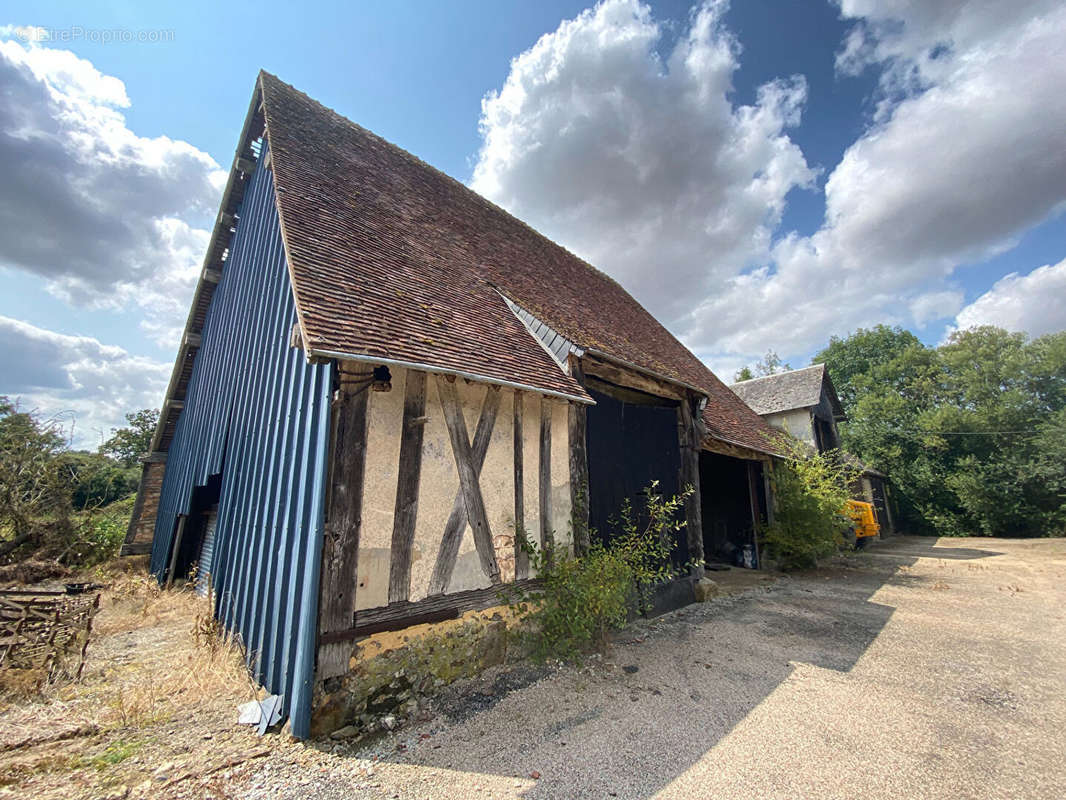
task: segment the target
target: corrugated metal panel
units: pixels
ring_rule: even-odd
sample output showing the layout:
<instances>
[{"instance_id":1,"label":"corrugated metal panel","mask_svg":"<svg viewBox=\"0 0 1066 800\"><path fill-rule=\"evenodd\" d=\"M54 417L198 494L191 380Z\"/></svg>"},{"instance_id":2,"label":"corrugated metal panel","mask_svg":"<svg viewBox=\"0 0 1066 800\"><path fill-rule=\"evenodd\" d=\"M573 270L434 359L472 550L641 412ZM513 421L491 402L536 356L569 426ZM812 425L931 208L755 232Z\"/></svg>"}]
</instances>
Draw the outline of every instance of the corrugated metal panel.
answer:
<instances>
[{"instance_id":1,"label":"corrugated metal panel","mask_svg":"<svg viewBox=\"0 0 1066 800\"><path fill-rule=\"evenodd\" d=\"M282 694L295 736L308 736L318 605L318 590L333 366L308 364L302 351L289 348L290 333L297 320L276 208L272 175L260 159L243 201L230 255L206 316L202 342L170 447L156 527L151 569L159 576L166 568L177 515L188 512L193 486L206 484L209 475L223 473L217 525L210 565L218 619L242 638L253 674L272 692Z\"/></svg>"},{"instance_id":2,"label":"corrugated metal panel","mask_svg":"<svg viewBox=\"0 0 1066 800\"><path fill-rule=\"evenodd\" d=\"M207 595L213 582L211 568L218 514L216 506L209 514L206 523L202 542L197 560L198 566L196 580L196 588L198 593L203 596Z\"/></svg>"}]
</instances>

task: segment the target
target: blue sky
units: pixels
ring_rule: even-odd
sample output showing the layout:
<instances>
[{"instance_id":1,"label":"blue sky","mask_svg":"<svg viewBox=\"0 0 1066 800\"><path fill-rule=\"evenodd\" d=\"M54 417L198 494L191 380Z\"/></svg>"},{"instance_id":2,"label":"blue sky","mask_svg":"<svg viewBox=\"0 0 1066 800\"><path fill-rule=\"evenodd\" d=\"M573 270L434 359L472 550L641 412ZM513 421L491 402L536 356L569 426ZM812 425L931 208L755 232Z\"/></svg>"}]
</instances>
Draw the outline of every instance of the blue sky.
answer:
<instances>
[{"instance_id":1,"label":"blue sky","mask_svg":"<svg viewBox=\"0 0 1066 800\"><path fill-rule=\"evenodd\" d=\"M48 413L70 409L81 419L77 440L87 444L132 408L159 403L210 223L258 69L268 69L325 104L462 180L619 279L725 379L771 347L797 366L834 335L879 322L904 325L934 344L954 328L989 322L1037 335L1066 327L1066 164L1060 134L1066 127L1066 13L1057 2L1025 0L1006 9L979 2L885 0L872 12L862 0L708 2L503 3L457 2L255 4L7 3L0 21L0 89L7 92L0 123L0 271L7 289L0 297L0 390ZM164 41L103 41L110 30Z\"/></svg>"}]
</instances>

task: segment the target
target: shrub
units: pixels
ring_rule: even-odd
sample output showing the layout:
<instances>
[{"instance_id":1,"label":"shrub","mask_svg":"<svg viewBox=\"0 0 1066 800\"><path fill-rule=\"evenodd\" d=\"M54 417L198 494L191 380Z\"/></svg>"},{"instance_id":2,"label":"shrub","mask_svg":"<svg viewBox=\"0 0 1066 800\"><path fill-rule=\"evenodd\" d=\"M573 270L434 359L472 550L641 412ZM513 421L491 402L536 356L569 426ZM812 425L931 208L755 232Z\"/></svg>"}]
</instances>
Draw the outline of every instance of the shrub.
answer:
<instances>
[{"instance_id":1,"label":"shrub","mask_svg":"<svg viewBox=\"0 0 1066 800\"><path fill-rule=\"evenodd\" d=\"M776 561L783 570L816 566L818 559L834 553L844 542L844 535L850 528L851 523L845 511L847 501L850 497L849 485L857 477L853 470L845 466L837 451L817 453L791 438L782 437L780 441L787 450L788 459L774 465L771 479L775 500L774 522L760 527L760 545L768 556Z\"/></svg>"},{"instance_id":2,"label":"shrub","mask_svg":"<svg viewBox=\"0 0 1066 800\"><path fill-rule=\"evenodd\" d=\"M656 482L646 492L645 515L636 516L628 500L612 523L605 545L590 530L588 540L594 542L586 553L579 557L559 548L538 549L531 544L523 531L516 531L541 584L538 591L521 593L511 599L512 610L531 624L533 653L535 657L572 659L594 647L602 652L607 649L611 630L622 628L631 614L646 607L655 586L678 575L687 568L672 565L670 559L677 533L685 525L677 519L684 499L692 490L688 489L677 496L665 500L656 494ZM580 539L579 520L574 520L575 540Z\"/></svg>"}]
</instances>

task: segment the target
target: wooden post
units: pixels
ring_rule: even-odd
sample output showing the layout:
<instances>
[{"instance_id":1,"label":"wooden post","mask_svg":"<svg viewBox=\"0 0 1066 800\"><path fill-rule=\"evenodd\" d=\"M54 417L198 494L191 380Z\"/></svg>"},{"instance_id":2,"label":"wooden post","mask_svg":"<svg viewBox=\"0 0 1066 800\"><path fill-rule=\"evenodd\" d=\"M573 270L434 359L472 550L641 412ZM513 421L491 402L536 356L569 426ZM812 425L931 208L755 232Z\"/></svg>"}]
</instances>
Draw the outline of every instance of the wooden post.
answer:
<instances>
[{"instance_id":1,"label":"wooden post","mask_svg":"<svg viewBox=\"0 0 1066 800\"><path fill-rule=\"evenodd\" d=\"M684 397L678 406L678 432L681 458L680 481L682 489L691 488L693 492L686 498L684 507L689 559L692 563L690 575L697 579L704 577L704 556L699 465L700 441L699 428L693 412L694 397Z\"/></svg>"},{"instance_id":2,"label":"wooden post","mask_svg":"<svg viewBox=\"0 0 1066 800\"><path fill-rule=\"evenodd\" d=\"M178 516L178 520L167 577L166 586L167 589L171 588L175 577L176 567L187 519L187 515L182 514Z\"/></svg>"},{"instance_id":3,"label":"wooden post","mask_svg":"<svg viewBox=\"0 0 1066 800\"><path fill-rule=\"evenodd\" d=\"M475 544L483 571L494 584L500 583L500 572L495 556L494 545L477 474L474 468L473 457L464 418L453 378L437 376L437 386L451 442L465 504L467 520L471 527Z\"/></svg>"},{"instance_id":4,"label":"wooden post","mask_svg":"<svg viewBox=\"0 0 1066 800\"><path fill-rule=\"evenodd\" d=\"M462 537L467 524L466 504L461 487L453 502L453 506L445 527L433 572L430 579L429 596L446 592L454 570ZM472 454L475 472L479 479L486 456L500 403L500 392L498 386L488 384L472 446Z\"/></svg>"},{"instance_id":5,"label":"wooden post","mask_svg":"<svg viewBox=\"0 0 1066 800\"><path fill-rule=\"evenodd\" d=\"M589 532L589 515L587 443L587 408L585 404L571 401L568 406L568 440L570 479L571 509L575 555L584 555L590 547ZM575 358L570 358L571 373L576 380L583 385L583 373L579 361Z\"/></svg>"},{"instance_id":6,"label":"wooden post","mask_svg":"<svg viewBox=\"0 0 1066 800\"><path fill-rule=\"evenodd\" d=\"M771 480L771 473L774 465L770 459L763 462L763 471L764 493L766 500L767 524L772 525L774 521L775 498L773 492L773 484Z\"/></svg>"},{"instance_id":7,"label":"wooden post","mask_svg":"<svg viewBox=\"0 0 1066 800\"><path fill-rule=\"evenodd\" d=\"M551 434L552 412L551 402L548 397L542 395L540 401L541 411L539 453L539 504L540 526L540 542L542 550L547 554L554 545L554 532L552 527L551 498Z\"/></svg>"},{"instance_id":8,"label":"wooden post","mask_svg":"<svg viewBox=\"0 0 1066 800\"><path fill-rule=\"evenodd\" d=\"M397 485L391 545L388 598L389 603L409 600L411 555L416 527L421 469L424 422L426 373L409 369L406 374L404 407L402 421Z\"/></svg>"},{"instance_id":9,"label":"wooden post","mask_svg":"<svg viewBox=\"0 0 1066 800\"><path fill-rule=\"evenodd\" d=\"M757 482L755 468L756 462L748 460L747 465L749 492L749 498L753 524L752 542L755 556L755 564L757 568L761 566L759 555L758 534L758 529L760 521L759 507L757 493Z\"/></svg>"},{"instance_id":10,"label":"wooden post","mask_svg":"<svg viewBox=\"0 0 1066 800\"><path fill-rule=\"evenodd\" d=\"M515 553L515 574L516 580L528 579L529 567L528 554L523 546L523 541L526 537L524 514L524 417L523 411L524 396L522 391L516 389L514 393L513 422L514 495Z\"/></svg>"},{"instance_id":11,"label":"wooden post","mask_svg":"<svg viewBox=\"0 0 1066 800\"><path fill-rule=\"evenodd\" d=\"M319 637L351 627L355 608L359 545L362 517L365 464L368 396L367 387L342 383L333 407L332 442L327 515L324 527L319 616ZM344 674L349 670L350 643L319 644L316 676L319 680Z\"/></svg>"}]
</instances>

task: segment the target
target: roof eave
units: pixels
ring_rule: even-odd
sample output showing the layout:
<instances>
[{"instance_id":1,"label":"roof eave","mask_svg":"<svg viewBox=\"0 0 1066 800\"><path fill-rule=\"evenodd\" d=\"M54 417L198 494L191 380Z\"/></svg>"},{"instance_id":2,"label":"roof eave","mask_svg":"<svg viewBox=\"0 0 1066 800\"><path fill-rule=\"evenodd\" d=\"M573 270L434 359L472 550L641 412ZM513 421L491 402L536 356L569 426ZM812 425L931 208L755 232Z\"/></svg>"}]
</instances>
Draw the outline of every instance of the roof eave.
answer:
<instances>
[{"instance_id":1,"label":"roof eave","mask_svg":"<svg viewBox=\"0 0 1066 800\"><path fill-rule=\"evenodd\" d=\"M399 367L443 375L449 375L476 382L497 385L558 398L588 405L595 405L595 401L587 395L578 395L480 374L437 365L361 354L348 353L312 347L308 352L308 358L322 358Z\"/></svg>"}]
</instances>

